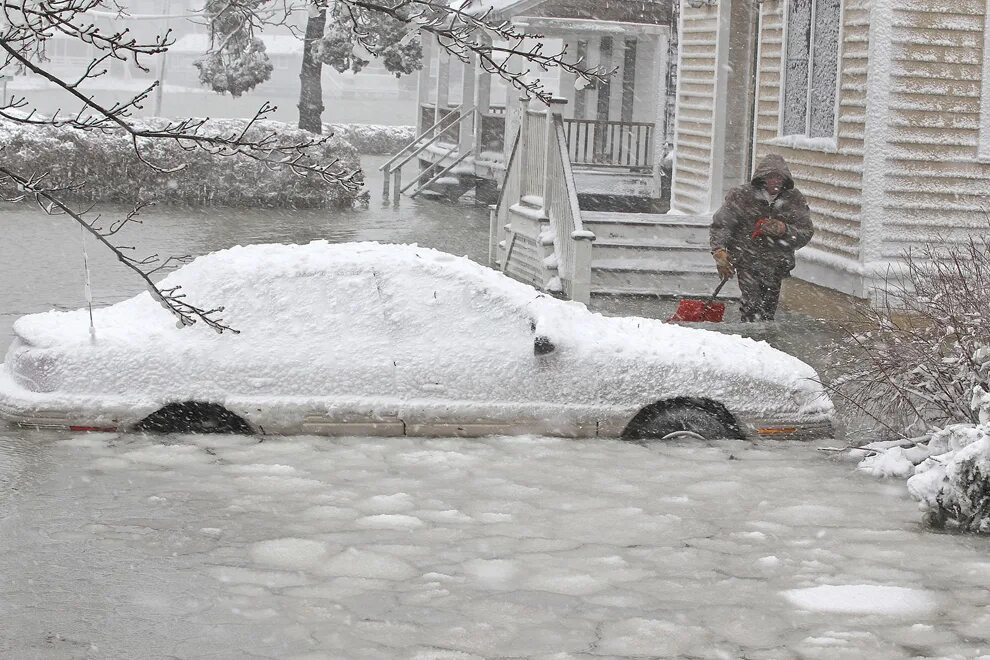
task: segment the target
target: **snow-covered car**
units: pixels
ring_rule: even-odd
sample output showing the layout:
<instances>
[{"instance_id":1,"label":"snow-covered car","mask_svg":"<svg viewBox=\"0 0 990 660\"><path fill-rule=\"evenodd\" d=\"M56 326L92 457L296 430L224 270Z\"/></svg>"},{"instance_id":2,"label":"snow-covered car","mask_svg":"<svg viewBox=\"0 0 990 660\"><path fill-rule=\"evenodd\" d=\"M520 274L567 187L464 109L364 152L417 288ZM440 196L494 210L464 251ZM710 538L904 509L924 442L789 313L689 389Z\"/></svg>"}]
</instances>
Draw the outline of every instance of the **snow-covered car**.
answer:
<instances>
[{"instance_id":1,"label":"snow-covered car","mask_svg":"<svg viewBox=\"0 0 990 660\"><path fill-rule=\"evenodd\" d=\"M0 416L20 425L86 430L219 431L268 434L467 436L507 434L661 438L686 431L705 437L814 437L830 433L833 407L812 367L762 342L640 318L606 318L578 303L561 301L469 260L414 246L369 243L331 244L322 241L304 245L259 245L232 248L202 257L165 277L162 288L180 285L191 301L226 305L225 320L241 334L218 334L202 324L181 328L149 293L94 311L95 334L91 337L88 311L55 311L19 318L0 375Z\"/></svg>"}]
</instances>

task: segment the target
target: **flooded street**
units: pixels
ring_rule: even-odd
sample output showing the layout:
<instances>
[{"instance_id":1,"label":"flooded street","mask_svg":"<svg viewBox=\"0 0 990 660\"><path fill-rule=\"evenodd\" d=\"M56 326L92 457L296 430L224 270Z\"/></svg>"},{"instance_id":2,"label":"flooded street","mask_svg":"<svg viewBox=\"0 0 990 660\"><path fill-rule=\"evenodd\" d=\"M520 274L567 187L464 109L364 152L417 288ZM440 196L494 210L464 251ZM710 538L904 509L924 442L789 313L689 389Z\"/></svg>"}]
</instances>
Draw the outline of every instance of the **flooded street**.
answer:
<instances>
[{"instance_id":1,"label":"flooded street","mask_svg":"<svg viewBox=\"0 0 990 660\"><path fill-rule=\"evenodd\" d=\"M841 658L977 658L990 656L990 539L930 533L919 526L919 512L900 481L876 481L807 444L722 442L655 445L534 438L467 440L209 436L82 435L0 429L0 658L425 658L552 657ZM245 243L372 240L414 242L486 261L488 220L486 209L403 200L398 209L380 202L380 180L370 177L371 208L351 212L152 208L126 238L141 253L198 254ZM7 350L12 322L22 314L83 305L81 234L77 226L26 205L0 207L0 348ZM754 330L819 367L827 366L835 330L812 319L785 314L779 328ZM94 298L104 305L139 293L138 281L90 242ZM646 303L609 312L669 315L669 310ZM382 159L365 159L371 176Z\"/></svg>"},{"instance_id":2,"label":"flooded street","mask_svg":"<svg viewBox=\"0 0 990 660\"><path fill-rule=\"evenodd\" d=\"M899 482L883 483L854 474L850 464L830 462L807 446L733 442L643 447L617 441L577 441L535 438L469 440L280 438L222 436L169 437L9 433L0 439L6 481L0 537L2 587L0 655L13 658L474 658L505 657L886 658L919 657L974 658L990 652L990 560L988 540L923 532Z\"/></svg>"}]
</instances>

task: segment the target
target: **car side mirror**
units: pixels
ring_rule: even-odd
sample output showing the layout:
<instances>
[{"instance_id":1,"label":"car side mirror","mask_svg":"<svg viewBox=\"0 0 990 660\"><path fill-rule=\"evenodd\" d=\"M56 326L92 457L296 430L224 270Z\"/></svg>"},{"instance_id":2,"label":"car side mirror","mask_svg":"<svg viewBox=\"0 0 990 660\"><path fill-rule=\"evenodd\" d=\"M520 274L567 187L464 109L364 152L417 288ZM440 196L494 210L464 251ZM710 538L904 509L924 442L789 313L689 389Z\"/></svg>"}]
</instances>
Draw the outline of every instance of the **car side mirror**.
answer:
<instances>
[{"instance_id":1,"label":"car side mirror","mask_svg":"<svg viewBox=\"0 0 990 660\"><path fill-rule=\"evenodd\" d=\"M545 355L555 352L556 347L548 337L537 335L534 340L534 354L538 356Z\"/></svg>"}]
</instances>

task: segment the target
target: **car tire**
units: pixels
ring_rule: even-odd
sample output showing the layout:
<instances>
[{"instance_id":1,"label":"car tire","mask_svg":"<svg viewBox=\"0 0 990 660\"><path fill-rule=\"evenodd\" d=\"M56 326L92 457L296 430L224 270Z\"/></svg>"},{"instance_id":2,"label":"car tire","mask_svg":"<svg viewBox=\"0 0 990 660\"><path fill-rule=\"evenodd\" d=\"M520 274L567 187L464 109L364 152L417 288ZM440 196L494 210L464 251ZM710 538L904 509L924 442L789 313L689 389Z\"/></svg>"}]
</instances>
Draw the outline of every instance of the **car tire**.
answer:
<instances>
[{"instance_id":1,"label":"car tire","mask_svg":"<svg viewBox=\"0 0 990 660\"><path fill-rule=\"evenodd\" d=\"M144 419L136 425L135 430L156 433L191 433L252 434L253 430L242 418L218 404L197 402L170 403Z\"/></svg>"},{"instance_id":2,"label":"car tire","mask_svg":"<svg viewBox=\"0 0 990 660\"><path fill-rule=\"evenodd\" d=\"M651 440L660 440L680 438L689 438L709 440L726 439L738 439L742 437L730 415L726 412L701 404L687 402L668 405L659 405L643 411L632 422L624 435L628 439Z\"/></svg>"}]
</instances>

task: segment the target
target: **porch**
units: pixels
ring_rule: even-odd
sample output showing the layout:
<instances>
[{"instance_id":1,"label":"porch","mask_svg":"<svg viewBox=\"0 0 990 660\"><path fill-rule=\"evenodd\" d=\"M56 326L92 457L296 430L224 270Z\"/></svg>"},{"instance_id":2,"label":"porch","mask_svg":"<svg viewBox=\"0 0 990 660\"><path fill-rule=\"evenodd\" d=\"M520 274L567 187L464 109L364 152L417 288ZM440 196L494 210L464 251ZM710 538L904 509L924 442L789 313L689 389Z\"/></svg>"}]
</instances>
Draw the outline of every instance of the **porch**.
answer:
<instances>
[{"instance_id":1,"label":"porch","mask_svg":"<svg viewBox=\"0 0 990 660\"><path fill-rule=\"evenodd\" d=\"M578 119L566 116L563 120L569 157L575 167L617 169L644 173L653 171L656 125L651 122L639 122L616 120ZM431 102L420 106L418 126L427 127L424 135L439 136L431 153L443 153L460 144L462 131L478 131L473 138L479 154L476 160L502 164L504 169L507 111L506 106L490 106L485 111L475 108L471 119L463 122L454 122L463 110L460 106L449 105L438 112L436 104Z\"/></svg>"},{"instance_id":2,"label":"porch","mask_svg":"<svg viewBox=\"0 0 990 660\"><path fill-rule=\"evenodd\" d=\"M649 210L659 210L659 199L669 197L669 161L664 160L671 147L672 87L669 68L670 24L622 23L542 16L537 14L511 17L519 30L539 32L546 50L566 50L572 57L615 72L607 79L592 86L566 72L543 73L538 79L542 86L567 102L563 119L567 150L583 195L623 197L653 201ZM478 188L480 202L492 202L503 177L509 148L519 128L521 112L519 94L473 59L464 62L452 57L434 40L424 39L424 65L418 80L417 138L386 170L392 173L409 162L405 185L392 188L392 193L433 194L454 198L473 188Z\"/></svg>"}]
</instances>

